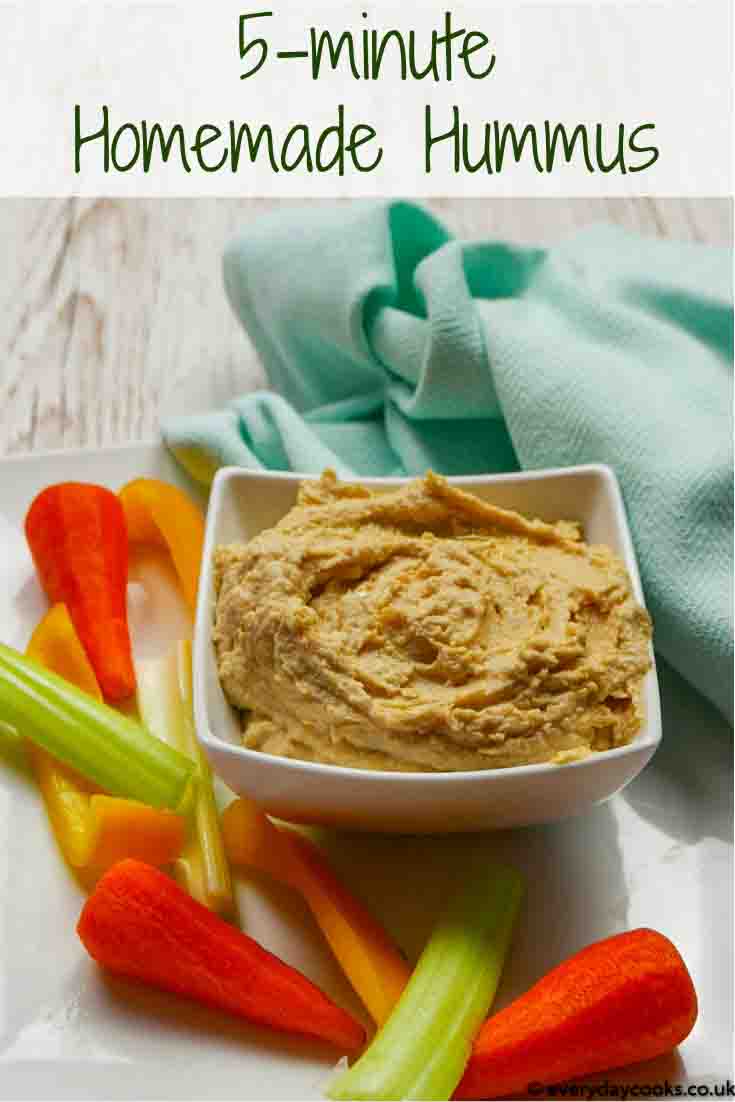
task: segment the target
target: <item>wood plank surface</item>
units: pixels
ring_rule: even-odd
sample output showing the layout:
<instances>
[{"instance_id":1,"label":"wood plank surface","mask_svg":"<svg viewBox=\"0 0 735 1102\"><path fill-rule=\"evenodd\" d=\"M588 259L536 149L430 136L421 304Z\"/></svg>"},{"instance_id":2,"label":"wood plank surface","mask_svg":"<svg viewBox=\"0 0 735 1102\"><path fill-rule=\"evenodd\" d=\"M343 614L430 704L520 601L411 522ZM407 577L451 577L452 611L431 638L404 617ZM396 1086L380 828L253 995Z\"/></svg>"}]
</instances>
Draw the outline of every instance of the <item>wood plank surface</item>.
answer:
<instances>
[{"instance_id":1,"label":"wood plank surface","mask_svg":"<svg viewBox=\"0 0 735 1102\"><path fill-rule=\"evenodd\" d=\"M86 445L97 446L155 437L160 409L175 407L182 379L194 378L204 401L210 404L231 394L234 368L242 378L244 364L252 387L264 381L247 339L229 309L221 286L220 257L228 240L262 212L279 204L270 200L162 200L0 199L0 239L4 244L5 277L0 294L0 454ZM732 243L732 202L718 199L684 200L527 200L483 201L436 200L429 204L454 232L465 238L498 237L529 243L547 244L590 222L606 220L645 234L724 245Z\"/></svg>"}]
</instances>

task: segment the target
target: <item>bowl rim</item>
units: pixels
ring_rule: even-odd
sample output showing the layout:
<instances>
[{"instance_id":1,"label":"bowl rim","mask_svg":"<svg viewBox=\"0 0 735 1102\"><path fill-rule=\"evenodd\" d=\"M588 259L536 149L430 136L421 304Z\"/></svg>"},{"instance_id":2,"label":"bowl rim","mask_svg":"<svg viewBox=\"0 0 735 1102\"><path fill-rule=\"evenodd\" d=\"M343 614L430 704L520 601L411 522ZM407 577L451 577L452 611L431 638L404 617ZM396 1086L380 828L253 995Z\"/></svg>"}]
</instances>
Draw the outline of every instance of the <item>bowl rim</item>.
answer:
<instances>
[{"instance_id":1,"label":"bowl rim","mask_svg":"<svg viewBox=\"0 0 735 1102\"><path fill-rule=\"evenodd\" d=\"M365 769L283 757L236 745L212 732L205 702L204 673L205 648L211 647L211 566L217 520L226 484L234 480L261 480L298 483L320 477L312 472L303 473L224 466L215 473L207 512L202 560L202 574L198 593L194 633L194 708L197 739L208 749L264 768L277 768L293 775L339 778L367 784L411 785L419 781L431 785L454 783L501 783L504 777L531 777L556 774L559 770L583 770L656 749L662 738L660 699L655 654L651 646L651 665L644 682L649 707L642 730L630 743L574 761L560 763L544 762L480 770L456 770L438 771ZM450 484L483 485L504 482L567 479L593 474L601 477L611 495L621 543L621 554L631 578L634 594L639 602L646 608L637 562L618 479L612 467L600 462L570 466L504 473L444 476ZM402 485L421 475L408 476L355 476L353 480L366 485Z\"/></svg>"}]
</instances>

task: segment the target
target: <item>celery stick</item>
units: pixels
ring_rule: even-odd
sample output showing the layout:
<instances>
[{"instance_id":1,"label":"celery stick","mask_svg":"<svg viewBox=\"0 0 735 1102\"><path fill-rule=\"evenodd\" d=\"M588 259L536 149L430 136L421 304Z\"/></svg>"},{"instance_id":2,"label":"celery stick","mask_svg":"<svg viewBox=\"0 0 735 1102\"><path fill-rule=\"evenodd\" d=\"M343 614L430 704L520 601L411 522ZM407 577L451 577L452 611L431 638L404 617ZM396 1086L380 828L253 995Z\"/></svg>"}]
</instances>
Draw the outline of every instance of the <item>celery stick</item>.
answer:
<instances>
[{"instance_id":1,"label":"celery stick","mask_svg":"<svg viewBox=\"0 0 735 1102\"><path fill-rule=\"evenodd\" d=\"M440 918L395 1009L361 1058L329 1087L329 1097L336 1100L449 1100L463 1073L474 1038L494 999L522 894L522 879L515 870L486 862L474 868Z\"/></svg>"},{"instance_id":2,"label":"celery stick","mask_svg":"<svg viewBox=\"0 0 735 1102\"><path fill-rule=\"evenodd\" d=\"M111 794L135 799L153 806L181 810L190 800L195 768L194 761L152 736L144 727L78 689L73 684L11 648L0 643L0 714L4 722Z\"/></svg>"},{"instance_id":3,"label":"celery stick","mask_svg":"<svg viewBox=\"0 0 735 1102\"><path fill-rule=\"evenodd\" d=\"M196 837L190 839L179 860L185 868L197 867L203 884L207 906L226 917L236 917L236 908L228 861L225 850L211 772L208 761L197 740L193 712L192 657L190 640L180 641L176 654L179 694L183 705L180 732L179 749L198 763L200 781L193 807Z\"/></svg>"},{"instance_id":4,"label":"celery stick","mask_svg":"<svg viewBox=\"0 0 735 1102\"><path fill-rule=\"evenodd\" d=\"M136 668L139 708L144 721L156 735L193 759L197 763L198 777L197 789L191 812L193 825L181 855L174 865L174 874L177 880L193 897L224 917L234 917L236 910L229 868L224 848L209 764L196 739L192 701L191 650L189 641L182 641L167 658L140 663Z\"/></svg>"}]
</instances>

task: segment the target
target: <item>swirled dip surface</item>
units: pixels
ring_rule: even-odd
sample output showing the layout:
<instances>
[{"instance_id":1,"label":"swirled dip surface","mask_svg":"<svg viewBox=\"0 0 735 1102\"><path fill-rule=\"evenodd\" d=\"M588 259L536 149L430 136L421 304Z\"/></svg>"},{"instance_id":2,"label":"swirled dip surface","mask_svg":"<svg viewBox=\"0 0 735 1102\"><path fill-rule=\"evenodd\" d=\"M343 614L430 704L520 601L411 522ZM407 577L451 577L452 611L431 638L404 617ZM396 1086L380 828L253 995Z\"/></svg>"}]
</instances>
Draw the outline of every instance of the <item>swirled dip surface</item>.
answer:
<instances>
[{"instance_id":1,"label":"swirled dip surface","mask_svg":"<svg viewBox=\"0 0 735 1102\"><path fill-rule=\"evenodd\" d=\"M625 567L608 547L587 545L571 522L551 525L488 505L432 474L385 493L338 482L330 471L318 481L303 483L296 506L275 526L243 545L220 546L215 554L217 595L214 636L222 686L231 703L246 710L244 744L271 754L367 768L437 770L479 769L581 757L629 742L639 728L641 683L650 663L650 620L632 595Z\"/></svg>"}]
</instances>

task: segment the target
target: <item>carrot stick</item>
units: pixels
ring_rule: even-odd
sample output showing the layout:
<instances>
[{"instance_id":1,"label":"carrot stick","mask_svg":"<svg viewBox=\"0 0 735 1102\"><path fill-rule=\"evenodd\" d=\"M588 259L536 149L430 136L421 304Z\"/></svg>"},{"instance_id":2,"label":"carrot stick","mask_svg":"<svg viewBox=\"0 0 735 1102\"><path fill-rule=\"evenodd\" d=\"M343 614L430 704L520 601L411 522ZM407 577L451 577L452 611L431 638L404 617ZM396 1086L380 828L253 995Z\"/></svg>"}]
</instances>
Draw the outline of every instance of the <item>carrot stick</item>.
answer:
<instances>
[{"instance_id":1,"label":"carrot stick","mask_svg":"<svg viewBox=\"0 0 735 1102\"><path fill-rule=\"evenodd\" d=\"M68 482L49 486L34 499L26 515L25 526L26 536L41 583L50 601L65 603L77 633L86 651L105 697L111 701L120 701L131 695L136 687L127 619L126 594L128 563L128 539L123 508L116 495L103 487L90 484Z\"/></svg>"},{"instance_id":2,"label":"carrot stick","mask_svg":"<svg viewBox=\"0 0 735 1102\"><path fill-rule=\"evenodd\" d=\"M304 976L186 894L173 880L147 864L130 859L118 863L103 876L82 910L76 931L92 958L112 972L187 997L263 1025L328 1041L350 1052L358 1049L365 1040L364 1028L349 1014L337 1006Z\"/></svg>"},{"instance_id":3,"label":"carrot stick","mask_svg":"<svg viewBox=\"0 0 735 1102\"><path fill-rule=\"evenodd\" d=\"M487 1019L476 1038L469 1063L454 1097L459 1098L507 1098L525 1091L532 1082L550 1084L650 1059L671 1049L687 1037L697 1017L697 999L691 978L679 953L667 937L648 929L637 929L596 942L559 965L511 1005Z\"/></svg>"}]
</instances>

